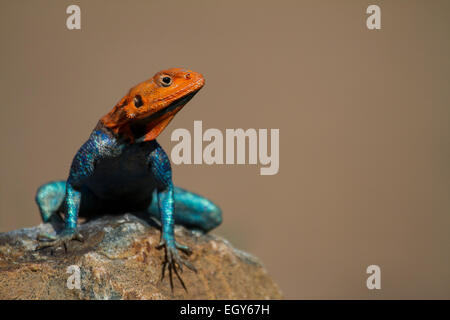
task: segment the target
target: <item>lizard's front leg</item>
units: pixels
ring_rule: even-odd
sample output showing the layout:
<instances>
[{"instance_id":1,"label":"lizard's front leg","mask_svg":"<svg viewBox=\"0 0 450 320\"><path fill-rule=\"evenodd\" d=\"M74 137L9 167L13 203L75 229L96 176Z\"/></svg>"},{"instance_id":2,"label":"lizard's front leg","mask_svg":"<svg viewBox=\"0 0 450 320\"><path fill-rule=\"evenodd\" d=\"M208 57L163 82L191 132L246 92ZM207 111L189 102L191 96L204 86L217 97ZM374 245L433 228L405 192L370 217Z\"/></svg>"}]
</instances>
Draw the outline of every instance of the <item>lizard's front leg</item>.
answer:
<instances>
[{"instance_id":1,"label":"lizard's front leg","mask_svg":"<svg viewBox=\"0 0 450 320\"><path fill-rule=\"evenodd\" d=\"M64 201L64 208L66 213L65 218L65 227L63 231L59 234L55 236L48 234L41 234L37 237L40 242L36 249L38 250L49 247L56 248L63 246L66 252L69 241L74 240L83 241L83 238L81 234L77 232L77 226L78 214L80 205L81 197L81 192L74 189L71 183L67 181L66 189L66 193Z\"/></svg>"},{"instance_id":2,"label":"lizard's front leg","mask_svg":"<svg viewBox=\"0 0 450 320\"><path fill-rule=\"evenodd\" d=\"M57 235L42 234L38 236L39 245L37 246L36 250L49 247L55 248L63 246L67 252L67 244L72 240L76 240L83 241L83 237L77 231L77 225L78 217L82 195L81 189L82 181L93 174L95 167L95 162L100 156L98 150L108 144L109 140L100 133L94 132L89 139L78 151L73 160L66 186L66 192L63 204L63 210L65 213L65 226L63 231Z\"/></svg>"},{"instance_id":3,"label":"lizard's front leg","mask_svg":"<svg viewBox=\"0 0 450 320\"><path fill-rule=\"evenodd\" d=\"M187 247L176 242L174 235L174 187L172 181L172 173L169 159L167 155L155 140L156 148L149 154L149 165L157 186L157 190L156 191L158 204L161 215L162 230L161 241L158 248L165 248L166 254L166 261L163 267L163 276L167 264L170 272L172 269L176 272L175 266L182 270L183 265L196 272L195 267L190 263L181 257L178 251L179 249L189 255L192 251Z\"/></svg>"}]
</instances>

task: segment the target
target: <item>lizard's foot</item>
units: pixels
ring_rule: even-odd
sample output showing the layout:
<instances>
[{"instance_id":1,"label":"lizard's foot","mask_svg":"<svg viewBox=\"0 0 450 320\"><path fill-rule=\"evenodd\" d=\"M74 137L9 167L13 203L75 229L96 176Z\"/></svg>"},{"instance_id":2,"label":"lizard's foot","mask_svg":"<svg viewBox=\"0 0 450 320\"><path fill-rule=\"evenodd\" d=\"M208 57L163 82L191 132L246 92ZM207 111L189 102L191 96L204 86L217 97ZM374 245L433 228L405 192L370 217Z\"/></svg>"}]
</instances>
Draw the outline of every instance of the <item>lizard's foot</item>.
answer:
<instances>
[{"instance_id":1,"label":"lizard's foot","mask_svg":"<svg viewBox=\"0 0 450 320\"><path fill-rule=\"evenodd\" d=\"M172 271L174 272L185 290L188 291L182 279L179 274L177 268L183 273L183 264L189 269L195 272L197 272L196 268L189 262L181 257L178 251L179 250L183 252L188 255L193 254L190 248L184 245L179 244L176 241L168 243L166 240L162 240L157 247L157 249L165 248L165 260L163 263L161 280L165 279L164 278L166 268L169 270L170 284L173 291Z\"/></svg>"},{"instance_id":2,"label":"lizard's foot","mask_svg":"<svg viewBox=\"0 0 450 320\"><path fill-rule=\"evenodd\" d=\"M49 248L56 249L60 247L64 247L66 253L67 251L68 243L73 240L77 240L78 241L83 242L84 240L83 236L75 230L64 230L63 232L57 235L43 234L39 234L37 238L39 242L38 247L37 245L36 250L40 250L45 248Z\"/></svg>"}]
</instances>

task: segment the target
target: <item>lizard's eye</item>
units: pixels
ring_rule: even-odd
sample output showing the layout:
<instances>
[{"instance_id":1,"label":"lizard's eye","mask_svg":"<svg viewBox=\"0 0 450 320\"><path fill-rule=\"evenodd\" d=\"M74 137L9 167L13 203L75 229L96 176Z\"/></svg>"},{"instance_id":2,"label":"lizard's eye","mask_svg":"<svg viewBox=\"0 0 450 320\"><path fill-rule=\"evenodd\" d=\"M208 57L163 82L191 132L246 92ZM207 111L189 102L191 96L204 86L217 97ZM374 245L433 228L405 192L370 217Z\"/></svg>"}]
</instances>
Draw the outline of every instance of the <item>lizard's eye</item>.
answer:
<instances>
[{"instance_id":1,"label":"lizard's eye","mask_svg":"<svg viewBox=\"0 0 450 320\"><path fill-rule=\"evenodd\" d=\"M172 81L172 78L168 76L165 76L161 77L161 84L166 87L171 85Z\"/></svg>"},{"instance_id":2,"label":"lizard's eye","mask_svg":"<svg viewBox=\"0 0 450 320\"><path fill-rule=\"evenodd\" d=\"M142 97L140 95L136 95L134 98L134 105L138 108L142 106L143 104Z\"/></svg>"}]
</instances>

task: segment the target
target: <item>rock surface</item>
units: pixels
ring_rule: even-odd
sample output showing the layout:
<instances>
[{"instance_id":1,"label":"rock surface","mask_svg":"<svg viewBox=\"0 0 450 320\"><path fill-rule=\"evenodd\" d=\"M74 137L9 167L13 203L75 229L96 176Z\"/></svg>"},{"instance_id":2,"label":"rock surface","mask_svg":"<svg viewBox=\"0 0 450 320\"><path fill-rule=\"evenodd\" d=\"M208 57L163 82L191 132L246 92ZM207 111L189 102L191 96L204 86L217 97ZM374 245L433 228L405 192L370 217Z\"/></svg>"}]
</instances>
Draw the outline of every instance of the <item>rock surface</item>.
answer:
<instances>
[{"instance_id":1,"label":"rock surface","mask_svg":"<svg viewBox=\"0 0 450 320\"><path fill-rule=\"evenodd\" d=\"M53 233L55 228L50 224L42 224L36 227L18 230L0 234L0 299L282 299L281 292L258 260L252 256L234 248L225 240L217 236L188 230L177 226L175 232L178 242L189 245L194 253L188 258L198 269L197 274L185 268L181 276L188 291L186 291L177 277L173 275L173 290L171 289L169 275L166 271L166 277L161 281L161 268L164 257L164 250L155 250L160 238L160 231L150 222L128 214L120 217L105 217L80 225L80 231L86 240L84 242L72 241L66 254L62 248L53 252L49 249L35 250L37 244L36 237L40 232ZM79 269L80 289L75 288L69 289L67 284L76 285L76 269Z\"/></svg>"}]
</instances>

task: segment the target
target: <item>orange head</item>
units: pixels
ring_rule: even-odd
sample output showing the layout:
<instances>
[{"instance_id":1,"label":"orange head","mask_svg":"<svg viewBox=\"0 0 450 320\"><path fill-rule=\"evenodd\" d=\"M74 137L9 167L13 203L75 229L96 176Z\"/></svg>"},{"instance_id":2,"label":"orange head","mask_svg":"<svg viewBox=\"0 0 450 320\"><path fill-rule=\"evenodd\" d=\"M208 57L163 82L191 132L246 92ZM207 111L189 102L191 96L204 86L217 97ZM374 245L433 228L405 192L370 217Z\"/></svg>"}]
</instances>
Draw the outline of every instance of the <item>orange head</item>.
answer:
<instances>
[{"instance_id":1,"label":"orange head","mask_svg":"<svg viewBox=\"0 0 450 320\"><path fill-rule=\"evenodd\" d=\"M115 134L127 138L133 142L138 139L141 141L147 141L155 139L169 123L175 115L203 86L205 81L202 75L196 72L179 68L172 68L157 73L150 79L139 84L131 89L116 105L108 114L101 118L101 123Z\"/></svg>"}]
</instances>

